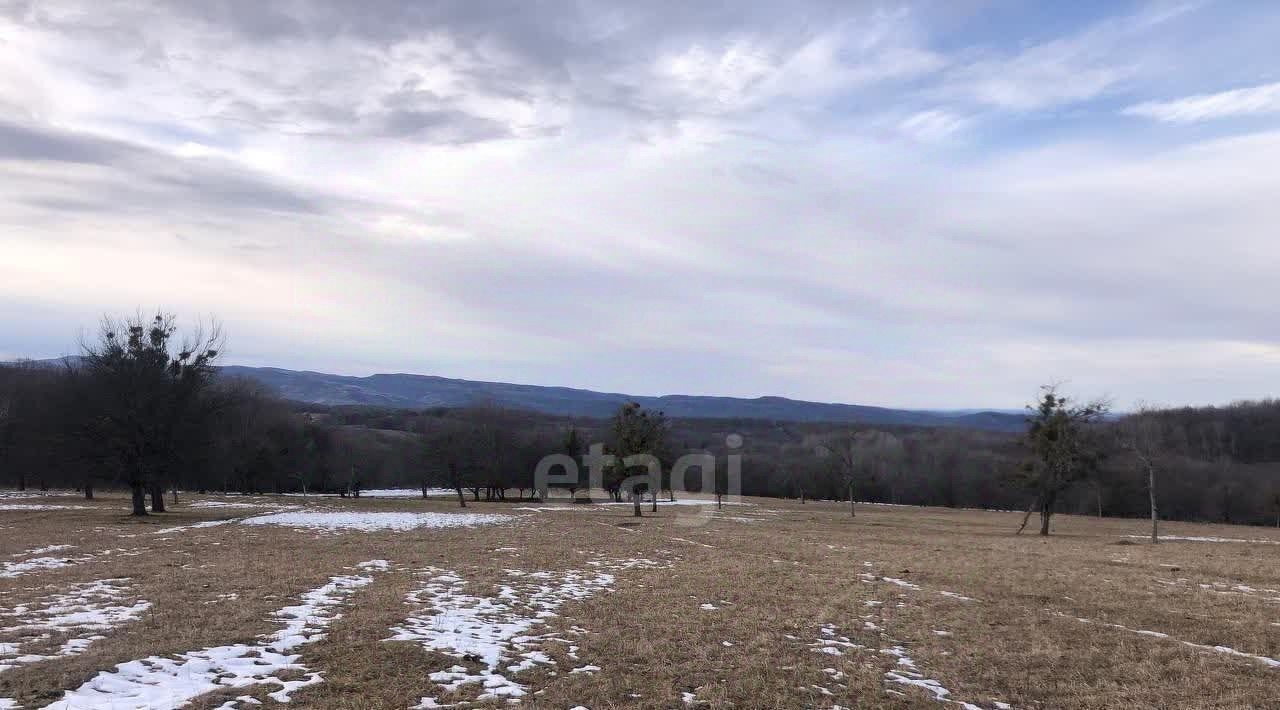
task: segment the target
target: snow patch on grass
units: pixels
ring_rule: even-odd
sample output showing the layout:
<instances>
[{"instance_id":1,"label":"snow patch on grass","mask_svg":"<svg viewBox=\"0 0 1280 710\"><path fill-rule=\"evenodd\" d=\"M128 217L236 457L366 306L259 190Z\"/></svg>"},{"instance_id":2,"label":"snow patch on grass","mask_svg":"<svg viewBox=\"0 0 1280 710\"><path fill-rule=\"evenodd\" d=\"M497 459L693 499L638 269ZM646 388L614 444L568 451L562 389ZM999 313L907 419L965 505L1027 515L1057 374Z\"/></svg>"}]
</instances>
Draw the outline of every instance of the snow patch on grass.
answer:
<instances>
[{"instance_id":1,"label":"snow patch on grass","mask_svg":"<svg viewBox=\"0 0 1280 710\"><path fill-rule=\"evenodd\" d=\"M46 554L52 552L62 551L74 548L76 546L63 544L53 545L40 548L36 548L24 551L13 555L15 557L24 557L30 555L35 555Z\"/></svg>"},{"instance_id":2,"label":"snow patch on grass","mask_svg":"<svg viewBox=\"0 0 1280 710\"><path fill-rule=\"evenodd\" d=\"M384 530L405 531L420 528L437 528L470 527L507 522L516 518L512 516L497 514L378 512L286 512L248 518L239 522L248 525L271 525L332 531L347 530L371 531Z\"/></svg>"},{"instance_id":3,"label":"snow patch on grass","mask_svg":"<svg viewBox=\"0 0 1280 710\"><path fill-rule=\"evenodd\" d=\"M94 510L95 508L91 506L72 505L32 504L14 504L0 503L0 511L40 511L63 510Z\"/></svg>"},{"instance_id":4,"label":"snow patch on grass","mask_svg":"<svg viewBox=\"0 0 1280 710\"><path fill-rule=\"evenodd\" d=\"M397 488L393 489L368 489L360 491L360 497L365 498L423 498L423 491L419 488ZM426 493L428 497L456 496L456 491L445 488L428 488Z\"/></svg>"},{"instance_id":5,"label":"snow patch on grass","mask_svg":"<svg viewBox=\"0 0 1280 710\"><path fill-rule=\"evenodd\" d=\"M300 506L275 503L248 501L231 501L203 500L192 503L185 507L192 509L251 509L274 510L284 510L295 509Z\"/></svg>"},{"instance_id":6,"label":"snow patch on grass","mask_svg":"<svg viewBox=\"0 0 1280 710\"><path fill-rule=\"evenodd\" d=\"M1271 668L1280 668L1280 659L1240 651L1234 648L1226 646L1202 644L1175 638L1163 632L1134 628L1115 623L1098 621L1081 617L1072 617L1061 612L1048 610L1055 615L1066 618L1074 618L1081 623L1092 624L1123 631L1138 635L1173 641L1188 647L1203 651L1218 653L1260 663Z\"/></svg>"},{"instance_id":7,"label":"snow patch on grass","mask_svg":"<svg viewBox=\"0 0 1280 710\"><path fill-rule=\"evenodd\" d=\"M0 563L0 578L11 578L42 570L56 569L76 565L92 559L89 555L80 557L38 557L16 562L10 562Z\"/></svg>"},{"instance_id":8,"label":"snow patch on grass","mask_svg":"<svg viewBox=\"0 0 1280 710\"><path fill-rule=\"evenodd\" d=\"M154 535L159 535L170 534L192 530L216 527L236 522L238 519L229 519L205 521L188 525L170 527L148 532L147 534Z\"/></svg>"},{"instance_id":9,"label":"snow patch on grass","mask_svg":"<svg viewBox=\"0 0 1280 710\"><path fill-rule=\"evenodd\" d=\"M7 637L18 636L19 642L0 643L0 671L24 664L80 654L94 642L105 638L102 634L122 624L137 620L151 605L146 600L126 605L120 601L129 596L128 578L100 580L72 585L66 592L49 595L29 605L20 605L0 613L2 620L16 619L17 624L0 628L0 633ZM27 649L63 637L60 647L52 653L32 653Z\"/></svg>"},{"instance_id":10,"label":"snow patch on grass","mask_svg":"<svg viewBox=\"0 0 1280 710\"><path fill-rule=\"evenodd\" d=\"M615 572L634 568L648 569L664 567L664 563L646 559L588 561L593 570L571 570L560 572L504 570L510 581L501 585L496 596L475 596L466 593L467 582L456 572L434 567L423 570L427 583L407 596L406 601L415 608L402 625L392 628L389 641L408 641L455 658L470 665L457 664L428 676L446 692L457 692L469 686L481 686L476 700L517 699L527 694L529 688L512 677L535 666L555 663L533 646L546 637L531 636L529 631L546 623L565 603L586 598L613 587L616 581ZM419 708L441 707L437 697L422 697ZM595 666L583 666L570 673L600 669Z\"/></svg>"},{"instance_id":11,"label":"snow patch on grass","mask_svg":"<svg viewBox=\"0 0 1280 710\"><path fill-rule=\"evenodd\" d=\"M1232 538L1228 538L1209 536L1185 536L1161 535L1159 540L1166 541L1184 541L1218 543L1274 544L1275 545L1280 545L1280 540L1260 538L1256 539ZM1150 539L1150 535L1127 535L1124 537L1135 539Z\"/></svg>"},{"instance_id":12,"label":"snow patch on grass","mask_svg":"<svg viewBox=\"0 0 1280 710\"><path fill-rule=\"evenodd\" d=\"M265 684L278 685L280 689L268 695L277 702L287 702L295 690L322 682L322 675L299 663L300 654L292 653L299 647L325 638L325 630L342 615L337 610L347 598L374 580L373 576L357 574L331 577L328 583L301 595L300 604L284 607L272 615L284 623L278 631L259 638L258 643L221 646L180 654L175 658L154 656L117 665L114 670L102 672L76 690L66 691L63 699L48 706L45 710L71 710L75 708L101 707L116 710L157 710L181 707L201 695L218 690ZM304 677L287 681L275 675L284 671L292 671ZM376 568L380 560L356 566L363 569ZM235 701L229 701L223 708L233 708Z\"/></svg>"}]
</instances>

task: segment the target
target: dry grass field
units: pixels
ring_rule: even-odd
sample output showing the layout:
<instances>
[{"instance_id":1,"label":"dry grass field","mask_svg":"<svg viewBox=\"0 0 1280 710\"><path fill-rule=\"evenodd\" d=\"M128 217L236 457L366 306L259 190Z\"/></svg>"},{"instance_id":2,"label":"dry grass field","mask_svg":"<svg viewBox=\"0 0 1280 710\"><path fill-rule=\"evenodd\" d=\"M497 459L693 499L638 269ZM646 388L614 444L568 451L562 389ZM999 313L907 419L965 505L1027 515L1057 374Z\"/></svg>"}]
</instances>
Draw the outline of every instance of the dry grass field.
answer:
<instances>
[{"instance_id":1,"label":"dry grass field","mask_svg":"<svg viewBox=\"0 0 1280 710\"><path fill-rule=\"evenodd\" d=\"M863 505L851 520L844 504L749 499L737 506L677 505L634 519L628 506L472 502L464 512L448 499L187 496L167 514L132 520L120 493L88 502L70 495L0 500L0 706L31 708L271 708L398 708L442 706L572 708L1005 708L1280 708L1280 531L1167 523L1167 535L1210 539L1145 542L1143 522L1059 517L1053 537L1013 536L1018 514ZM293 524L435 525L460 512L508 517L471 519L475 526L359 529L298 527Z\"/></svg>"}]
</instances>

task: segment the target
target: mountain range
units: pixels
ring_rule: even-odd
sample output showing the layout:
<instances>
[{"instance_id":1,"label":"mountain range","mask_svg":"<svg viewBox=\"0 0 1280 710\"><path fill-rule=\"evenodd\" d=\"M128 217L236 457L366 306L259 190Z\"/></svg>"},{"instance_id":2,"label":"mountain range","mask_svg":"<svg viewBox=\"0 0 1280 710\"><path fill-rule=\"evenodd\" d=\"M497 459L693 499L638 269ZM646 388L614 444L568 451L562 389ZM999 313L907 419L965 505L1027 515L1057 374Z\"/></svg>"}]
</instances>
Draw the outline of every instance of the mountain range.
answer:
<instances>
[{"instance_id":1,"label":"mountain range","mask_svg":"<svg viewBox=\"0 0 1280 710\"><path fill-rule=\"evenodd\" d=\"M361 377L264 367L224 366L222 373L259 382L282 397L293 401L329 405L363 405L412 409L465 406L478 403L488 403L556 415L591 417L608 417L624 402L631 401L665 412L668 416L688 418L741 418L811 422L855 422L868 424L960 427L1001 431L1020 431L1024 426L1023 414L1007 410L977 410L937 411L898 409L851 404L810 402L773 396L750 398L685 395L641 396L559 387L476 381L412 374L379 374Z\"/></svg>"}]
</instances>

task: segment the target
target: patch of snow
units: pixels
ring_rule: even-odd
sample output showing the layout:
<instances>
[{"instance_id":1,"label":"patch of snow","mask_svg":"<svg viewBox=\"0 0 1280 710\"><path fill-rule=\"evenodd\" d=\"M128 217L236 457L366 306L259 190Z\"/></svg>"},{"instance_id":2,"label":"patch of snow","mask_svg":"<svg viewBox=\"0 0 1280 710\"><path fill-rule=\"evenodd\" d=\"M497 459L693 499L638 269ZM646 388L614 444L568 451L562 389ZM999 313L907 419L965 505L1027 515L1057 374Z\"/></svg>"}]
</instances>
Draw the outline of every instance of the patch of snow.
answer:
<instances>
[{"instance_id":1,"label":"patch of snow","mask_svg":"<svg viewBox=\"0 0 1280 710\"><path fill-rule=\"evenodd\" d=\"M204 500L193 502L185 507L192 509L257 509L274 510L293 509L300 506L275 503L248 501L233 501Z\"/></svg>"},{"instance_id":2,"label":"patch of snow","mask_svg":"<svg viewBox=\"0 0 1280 710\"><path fill-rule=\"evenodd\" d=\"M66 592L50 595L30 604L18 606L11 610L0 611L0 618L16 618L17 624L0 628L0 634L19 634L24 641L13 643L0 643L0 671L19 665L83 653L93 642L105 637L101 634L122 624L137 620L152 604L142 600L128 606L119 602L128 595L127 578L100 580L72 585ZM24 648L47 640L55 635L67 637L56 652L48 654L33 653Z\"/></svg>"},{"instance_id":3,"label":"patch of snow","mask_svg":"<svg viewBox=\"0 0 1280 710\"><path fill-rule=\"evenodd\" d=\"M688 544L700 546L707 548L716 549L713 545L708 544L683 538L675 537L671 537L672 540Z\"/></svg>"},{"instance_id":4,"label":"patch of snow","mask_svg":"<svg viewBox=\"0 0 1280 710\"><path fill-rule=\"evenodd\" d=\"M821 628L822 637L809 646L812 651L834 656L843 656L845 652L841 649L865 649L865 646L851 641L849 637L838 634L835 625L827 624Z\"/></svg>"},{"instance_id":5,"label":"patch of snow","mask_svg":"<svg viewBox=\"0 0 1280 710\"><path fill-rule=\"evenodd\" d=\"M659 499L658 506L714 506L718 503L713 499L689 498L684 498L673 501ZM634 506L633 501L625 501L621 502L611 501L597 503L597 505L608 506ZM754 506L755 504L739 501L731 501L726 498L722 505ZM652 506L652 501L647 499L642 502L642 506Z\"/></svg>"},{"instance_id":6,"label":"patch of snow","mask_svg":"<svg viewBox=\"0 0 1280 710\"><path fill-rule=\"evenodd\" d=\"M361 498L423 498L422 488L396 488L394 489L367 489L359 491ZM445 488L427 488L427 497L456 496L456 491Z\"/></svg>"},{"instance_id":7,"label":"patch of snow","mask_svg":"<svg viewBox=\"0 0 1280 710\"><path fill-rule=\"evenodd\" d=\"M559 608L567 602L585 599L601 591L611 589L617 580L613 572L629 569L664 567L663 563L645 559L624 560L594 560L587 563L598 569L557 572L505 570L512 582L501 585L496 596L476 596L465 593L467 583L455 572L433 567L426 568L427 584L407 595L407 602L420 610L410 614L402 625L393 628L389 641L409 641L479 667L474 669L457 664L428 676L447 692L455 692L467 686L480 685L478 700L522 698L529 690L510 676L551 660L544 654L531 653L530 645L541 639L528 633L556 615ZM417 708L439 707L437 698L423 697ZM516 656L526 659L518 664L510 663Z\"/></svg>"},{"instance_id":8,"label":"patch of snow","mask_svg":"<svg viewBox=\"0 0 1280 710\"><path fill-rule=\"evenodd\" d=\"M939 591L938 593L941 595L963 601L974 601L974 599L960 594L955 592L947 591Z\"/></svg>"},{"instance_id":9,"label":"patch of snow","mask_svg":"<svg viewBox=\"0 0 1280 710\"><path fill-rule=\"evenodd\" d=\"M217 527L238 521L234 519L228 519L205 521L188 525L164 528L146 533L152 535L161 535L182 532L190 530Z\"/></svg>"},{"instance_id":10,"label":"patch of snow","mask_svg":"<svg viewBox=\"0 0 1280 710\"><path fill-rule=\"evenodd\" d=\"M886 577L882 577L881 579L886 582L905 588L915 591L921 591L922 587L898 578Z\"/></svg>"},{"instance_id":11,"label":"patch of snow","mask_svg":"<svg viewBox=\"0 0 1280 710\"><path fill-rule=\"evenodd\" d=\"M257 643L221 646L180 654L175 658L155 656L119 664L111 671L104 671L77 689L66 691L63 699L47 706L45 710L71 710L75 708L100 707L116 710L158 710L181 707L200 695L217 690L265 684L279 685L280 689L268 695L277 702L288 702L293 691L322 682L322 676L299 662L300 654L292 653L301 646L323 639L328 626L342 615L337 610L346 598L373 581L369 575L341 575L330 578L328 583L301 595L301 603L280 609L272 615L283 622L279 631L260 637ZM294 671L304 675L300 680L285 680L275 676L282 671Z\"/></svg>"},{"instance_id":12,"label":"patch of snow","mask_svg":"<svg viewBox=\"0 0 1280 710\"><path fill-rule=\"evenodd\" d=\"M31 555L48 554L46 553L66 550L74 548L76 546L64 544L60 544L56 545L52 545L40 548L31 549L15 554L14 557L19 557Z\"/></svg>"},{"instance_id":13,"label":"patch of snow","mask_svg":"<svg viewBox=\"0 0 1280 710\"><path fill-rule=\"evenodd\" d=\"M63 510L95 510L92 506L74 505L32 504L0 504L0 511L40 511Z\"/></svg>"},{"instance_id":14,"label":"patch of snow","mask_svg":"<svg viewBox=\"0 0 1280 710\"><path fill-rule=\"evenodd\" d=\"M709 603L703 603L700 607L701 610L708 611L714 611L720 609L717 607L713 604Z\"/></svg>"},{"instance_id":15,"label":"patch of snow","mask_svg":"<svg viewBox=\"0 0 1280 710\"><path fill-rule=\"evenodd\" d=\"M1160 535L1161 541L1188 541L1195 542L1228 543L1269 544L1280 545L1280 540L1268 539L1263 538L1257 539L1228 538L1209 536L1186 536ZM1126 535L1125 538L1142 539L1149 539L1150 535Z\"/></svg>"},{"instance_id":16,"label":"patch of snow","mask_svg":"<svg viewBox=\"0 0 1280 710\"><path fill-rule=\"evenodd\" d=\"M0 578L12 578L36 571L54 569L76 565L93 558L89 556L71 558L67 557L37 557L18 562L8 562L0 563Z\"/></svg>"},{"instance_id":17,"label":"patch of snow","mask_svg":"<svg viewBox=\"0 0 1280 710\"><path fill-rule=\"evenodd\" d=\"M1103 622L1081 617L1075 617L1077 621L1087 624L1094 624L1135 634L1154 638L1170 640L1195 649L1223 654L1257 662L1272 668L1280 668L1280 659L1240 651L1231 647L1219 645L1207 645L1175 638L1166 633L1155 631L1133 628L1119 624L1108 622ZM1060 612L1051 612L1058 616L1072 618Z\"/></svg>"},{"instance_id":18,"label":"patch of snow","mask_svg":"<svg viewBox=\"0 0 1280 710\"><path fill-rule=\"evenodd\" d=\"M458 513L360 512L286 512L248 518L239 522L248 525L270 525L331 531L342 530L358 530L363 531L390 530L405 531L420 528L436 528L469 527L507 522L513 520L513 516L498 514Z\"/></svg>"},{"instance_id":19,"label":"patch of snow","mask_svg":"<svg viewBox=\"0 0 1280 710\"><path fill-rule=\"evenodd\" d=\"M46 497L80 495L75 491L69 490L50 490L46 491L32 490L21 491L15 490L10 490L6 491L0 491L0 499L24 499Z\"/></svg>"}]
</instances>

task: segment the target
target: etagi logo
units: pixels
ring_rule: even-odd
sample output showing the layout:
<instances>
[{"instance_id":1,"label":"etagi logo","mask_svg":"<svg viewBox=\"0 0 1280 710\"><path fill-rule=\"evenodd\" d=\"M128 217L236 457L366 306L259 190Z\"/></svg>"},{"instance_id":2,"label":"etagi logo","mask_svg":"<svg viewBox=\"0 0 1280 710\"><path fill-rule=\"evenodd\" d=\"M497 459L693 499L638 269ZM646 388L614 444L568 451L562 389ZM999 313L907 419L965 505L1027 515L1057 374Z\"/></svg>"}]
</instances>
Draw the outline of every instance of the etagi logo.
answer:
<instances>
[{"instance_id":1,"label":"etagi logo","mask_svg":"<svg viewBox=\"0 0 1280 710\"><path fill-rule=\"evenodd\" d=\"M648 493L655 508L663 502L657 500L658 492L667 489L673 502L687 501L682 494L698 491L707 502L705 496L712 495L716 504L741 502L742 481L741 473L743 437L735 433L725 437L726 454L722 465L712 453L688 453L675 460L664 479L663 462L651 452L634 453L622 457L606 452L604 443L592 443L581 459L582 466L571 456L561 453L545 456L537 464L534 474L535 487L545 501L549 489L587 490L588 500L592 491L606 492L619 501L625 496L633 502L639 512L643 494ZM711 505L679 505L683 522L708 518ZM689 487L690 473L695 468L698 472L696 489Z\"/></svg>"}]
</instances>

